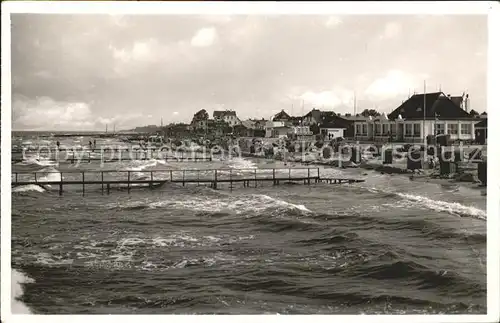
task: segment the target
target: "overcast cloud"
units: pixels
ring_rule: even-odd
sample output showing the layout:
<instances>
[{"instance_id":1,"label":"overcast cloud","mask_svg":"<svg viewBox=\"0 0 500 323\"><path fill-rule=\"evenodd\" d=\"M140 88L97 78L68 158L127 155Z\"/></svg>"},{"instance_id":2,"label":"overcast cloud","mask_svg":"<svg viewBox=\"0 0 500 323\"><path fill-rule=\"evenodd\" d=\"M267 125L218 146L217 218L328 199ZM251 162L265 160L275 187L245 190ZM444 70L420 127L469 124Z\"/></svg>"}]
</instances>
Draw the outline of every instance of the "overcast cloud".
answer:
<instances>
[{"instance_id":1,"label":"overcast cloud","mask_svg":"<svg viewBox=\"0 0 500 323\"><path fill-rule=\"evenodd\" d=\"M423 92L423 83L426 79L428 92L437 91L440 84L443 92L459 96L465 89L470 95L472 109L481 112L486 109L486 82L487 16L186 16L159 16L52 15L12 14L12 53L13 129L22 130L49 129L54 130L104 130L106 124L116 124L116 130L151 124L175 122L189 122L195 112L203 108L211 114L216 109L235 109L240 118L259 117L268 118L283 108L297 116L315 107L343 113L353 112L353 97L356 92L358 111L372 107L385 112L393 111L412 91Z\"/></svg>"}]
</instances>

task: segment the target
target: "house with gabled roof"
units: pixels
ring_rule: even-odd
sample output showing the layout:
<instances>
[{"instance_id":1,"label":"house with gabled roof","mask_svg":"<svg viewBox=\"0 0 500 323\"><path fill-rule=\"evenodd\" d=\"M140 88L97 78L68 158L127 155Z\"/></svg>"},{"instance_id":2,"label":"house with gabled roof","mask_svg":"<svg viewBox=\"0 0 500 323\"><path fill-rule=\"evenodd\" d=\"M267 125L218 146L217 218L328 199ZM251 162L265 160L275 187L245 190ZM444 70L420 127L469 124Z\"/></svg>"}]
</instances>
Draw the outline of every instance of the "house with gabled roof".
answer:
<instances>
[{"instance_id":1,"label":"house with gabled roof","mask_svg":"<svg viewBox=\"0 0 500 323\"><path fill-rule=\"evenodd\" d=\"M423 94L415 94L405 101L402 104L387 115L384 114L375 118L371 117L367 120L355 121L355 138L360 140L386 141L391 140L401 142L425 142L425 138L430 135L446 134L450 135L450 140L459 140L470 141L474 140L474 124L478 121L466 111L468 101L468 97L453 97L442 92L434 92Z\"/></svg>"},{"instance_id":2,"label":"house with gabled roof","mask_svg":"<svg viewBox=\"0 0 500 323\"><path fill-rule=\"evenodd\" d=\"M213 116L214 120L219 121L223 121L227 123L230 127L233 127L237 125L240 125L241 123L240 119L238 118L235 111L231 110L223 110L221 111L215 111L213 112Z\"/></svg>"},{"instance_id":3,"label":"house with gabled roof","mask_svg":"<svg viewBox=\"0 0 500 323\"><path fill-rule=\"evenodd\" d=\"M282 121L286 122L290 121L291 117L283 110L282 110L276 114L272 117L272 121Z\"/></svg>"},{"instance_id":4,"label":"house with gabled roof","mask_svg":"<svg viewBox=\"0 0 500 323\"><path fill-rule=\"evenodd\" d=\"M306 125L311 126L309 125L317 124L321 122L321 110L313 108L313 109L303 116L303 124Z\"/></svg>"}]
</instances>

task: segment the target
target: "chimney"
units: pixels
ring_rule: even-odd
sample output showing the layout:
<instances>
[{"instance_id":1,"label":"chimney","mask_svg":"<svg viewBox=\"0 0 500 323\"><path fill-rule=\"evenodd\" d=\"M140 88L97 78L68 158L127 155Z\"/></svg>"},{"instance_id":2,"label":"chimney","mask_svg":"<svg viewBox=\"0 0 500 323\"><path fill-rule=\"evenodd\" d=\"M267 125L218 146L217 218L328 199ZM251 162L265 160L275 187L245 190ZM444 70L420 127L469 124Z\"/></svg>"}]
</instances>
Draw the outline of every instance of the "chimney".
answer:
<instances>
[{"instance_id":1,"label":"chimney","mask_svg":"<svg viewBox=\"0 0 500 323\"><path fill-rule=\"evenodd\" d=\"M469 106L469 94L466 94L465 96L464 103L464 107L466 112L468 112Z\"/></svg>"}]
</instances>

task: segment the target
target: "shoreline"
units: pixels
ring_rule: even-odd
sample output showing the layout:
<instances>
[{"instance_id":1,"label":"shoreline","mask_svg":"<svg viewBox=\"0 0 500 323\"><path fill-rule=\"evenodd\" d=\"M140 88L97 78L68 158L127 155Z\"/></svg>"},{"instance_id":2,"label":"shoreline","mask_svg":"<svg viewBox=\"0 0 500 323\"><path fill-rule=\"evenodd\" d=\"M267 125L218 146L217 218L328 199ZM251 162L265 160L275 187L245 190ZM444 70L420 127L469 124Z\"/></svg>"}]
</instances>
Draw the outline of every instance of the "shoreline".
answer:
<instances>
[{"instance_id":1,"label":"shoreline","mask_svg":"<svg viewBox=\"0 0 500 323\"><path fill-rule=\"evenodd\" d=\"M356 169L370 171L381 174L392 175L399 175L407 177L411 180L416 182L429 183L441 185L456 185L470 189L483 191L481 195L486 195L487 186L482 184L477 178L477 176L469 172L457 173L452 177L439 176L436 169L431 169L425 168L416 173L410 171L402 164L379 164L375 162L378 160L363 160L358 165L350 161L346 161L344 166L339 167L339 160L329 161L300 161L290 156L286 162L287 163L299 165L311 165L342 169ZM280 158L273 157L269 158L249 153L243 153L241 157L261 159L266 159L285 162ZM369 175L363 172L364 176Z\"/></svg>"}]
</instances>

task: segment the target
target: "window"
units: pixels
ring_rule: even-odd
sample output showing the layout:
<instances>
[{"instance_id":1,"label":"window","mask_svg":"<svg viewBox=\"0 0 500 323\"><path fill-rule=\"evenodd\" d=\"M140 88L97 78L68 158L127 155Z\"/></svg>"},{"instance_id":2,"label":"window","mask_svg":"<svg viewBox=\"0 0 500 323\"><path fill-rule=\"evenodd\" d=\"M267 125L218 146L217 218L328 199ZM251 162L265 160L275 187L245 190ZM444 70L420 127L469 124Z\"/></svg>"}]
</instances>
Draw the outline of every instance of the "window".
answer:
<instances>
[{"instance_id":1,"label":"window","mask_svg":"<svg viewBox=\"0 0 500 323\"><path fill-rule=\"evenodd\" d=\"M448 124L448 134L453 135L459 134L458 133L458 124Z\"/></svg>"},{"instance_id":2,"label":"window","mask_svg":"<svg viewBox=\"0 0 500 323\"><path fill-rule=\"evenodd\" d=\"M376 125L375 123L375 133L376 135L380 135L381 133L381 124L377 123Z\"/></svg>"},{"instance_id":3,"label":"window","mask_svg":"<svg viewBox=\"0 0 500 323\"><path fill-rule=\"evenodd\" d=\"M382 129L383 135L386 135L389 131L389 124L383 124L383 131Z\"/></svg>"},{"instance_id":4,"label":"window","mask_svg":"<svg viewBox=\"0 0 500 323\"><path fill-rule=\"evenodd\" d=\"M363 135L367 135L368 131L367 130L367 124L365 123L366 124L362 124L362 133Z\"/></svg>"},{"instance_id":5,"label":"window","mask_svg":"<svg viewBox=\"0 0 500 323\"><path fill-rule=\"evenodd\" d=\"M440 134L444 134L445 125L441 123L436 123L438 124L435 124L436 129L435 134L438 135Z\"/></svg>"},{"instance_id":6,"label":"window","mask_svg":"<svg viewBox=\"0 0 500 323\"><path fill-rule=\"evenodd\" d=\"M464 135L470 135L472 132L471 128L472 130L471 124L461 124L461 134Z\"/></svg>"},{"instance_id":7,"label":"window","mask_svg":"<svg viewBox=\"0 0 500 323\"><path fill-rule=\"evenodd\" d=\"M396 124L391 124L390 127L390 132L393 134L397 133L396 132Z\"/></svg>"},{"instance_id":8,"label":"window","mask_svg":"<svg viewBox=\"0 0 500 323\"><path fill-rule=\"evenodd\" d=\"M362 125L360 124L356 124L356 135L361 135L362 131Z\"/></svg>"},{"instance_id":9,"label":"window","mask_svg":"<svg viewBox=\"0 0 500 323\"><path fill-rule=\"evenodd\" d=\"M405 136L410 137L412 134L412 125L410 124L406 124L404 125L405 129Z\"/></svg>"},{"instance_id":10,"label":"window","mask_svg":"<svg viewBox=\"0 0 500 323\"><path fill-rule=\"evenodd\" d=\"M416 137L420 137L420 134L421 130L420 132L421 128L420 130L421 126L420 128L421 125L417 123L413 125L413 136Z\"/></svg>"}]
</instances>

